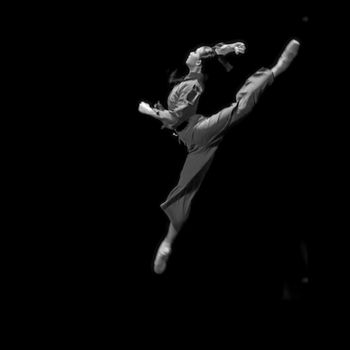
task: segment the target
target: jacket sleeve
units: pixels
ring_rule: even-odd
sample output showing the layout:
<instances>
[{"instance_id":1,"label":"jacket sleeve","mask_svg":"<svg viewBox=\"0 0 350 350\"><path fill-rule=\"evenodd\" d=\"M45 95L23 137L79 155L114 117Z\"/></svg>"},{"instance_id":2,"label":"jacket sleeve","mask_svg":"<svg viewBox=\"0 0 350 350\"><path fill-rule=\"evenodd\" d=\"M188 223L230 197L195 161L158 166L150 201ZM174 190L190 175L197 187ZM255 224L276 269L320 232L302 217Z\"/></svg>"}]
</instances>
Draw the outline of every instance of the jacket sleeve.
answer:
<instances>
[{"instance_id":1,"label":"jacket sleeve","mask_svg":"<svg viewBox=\"0 0 350 350\"><path fill-rule=\"evenodd\" d=\"M227 58L221 55L218 55L218 60L226 70L228 72L230 72L233 68L233 67L229 61L228 62ZM224 45L226 45L222 42L218 43L214 46L212 48L217 54L217 49L218 49Z\"/></svg>"},{"instance_id":2,"label":"jacket sleeve","mask_svg":"<svg viewBox=\"0 0 350 350\"><path fill-rule=\"evenodd\" d=\"M180 123L183 120L187 120L193 113L193 107L197 101L202 92L202 88L197 81L188 81L181 89L179 93L180 95L176 107L172 110L158 110L157 113L160 117L163 123L162 129L167 128L172 129L175 125Z\"/></svg>"}]
</instances>

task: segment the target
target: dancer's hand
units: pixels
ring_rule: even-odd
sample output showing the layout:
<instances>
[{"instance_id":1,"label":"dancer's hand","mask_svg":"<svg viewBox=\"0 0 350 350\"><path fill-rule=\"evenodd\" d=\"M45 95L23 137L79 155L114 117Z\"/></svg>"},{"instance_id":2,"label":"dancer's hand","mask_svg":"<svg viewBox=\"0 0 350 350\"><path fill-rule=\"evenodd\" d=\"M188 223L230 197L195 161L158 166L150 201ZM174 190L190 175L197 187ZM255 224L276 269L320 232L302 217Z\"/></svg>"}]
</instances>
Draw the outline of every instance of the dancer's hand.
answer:
<instances>
[{"instance_id":1,"label":"dancer's hand","mask_svg":"<svg viewBox=\"0 0 350 350\"><path fill-rule=\"evenodd\" d=\"M241 42L238 42L233 44L233 48L236 55L243 54L245 53L246 48L245 44Z\"/></svg>"},{"instance_id":2,"label":"dancer's hand","mask_svg":"<svg viewBox=\"0 0 350 350\"><path fill-rule=\"evenodd\" d=\"M218 55L226 55L229 53L234 52L236 55L245 53L246 47L244 43L240 42L236 42L236 43L229 44L225 44L215 50Z\"/></svg>"},{"instance_id":3,"label":"dancer's hand","mask_svg":"<svg viewBox=\"0 0 350 350\"><path fill-rule=\"evenodd\" d=\"M149 104L145 102L140 102L138 109L139 112L144 114L152 116L156 116L157 115L155 111L151 108Z\"/></svg>"}]
</instances>

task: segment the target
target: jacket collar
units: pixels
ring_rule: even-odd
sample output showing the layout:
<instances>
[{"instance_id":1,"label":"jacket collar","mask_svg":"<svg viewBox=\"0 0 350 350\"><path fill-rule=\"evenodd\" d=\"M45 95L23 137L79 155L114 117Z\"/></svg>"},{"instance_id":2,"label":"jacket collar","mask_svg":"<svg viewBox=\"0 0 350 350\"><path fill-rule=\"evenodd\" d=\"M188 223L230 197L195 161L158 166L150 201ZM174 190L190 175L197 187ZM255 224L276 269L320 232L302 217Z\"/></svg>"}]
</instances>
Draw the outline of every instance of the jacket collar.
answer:
<instances>
[{"instance_id":1,"label":"jacket collar","mask_svg":"<svg viewBox=\"0 0 350 350\"><path fill-rule=\"evenodd\" d=\"M185 77L183 81L192 80L197 80L201 83L203 83L203 79L204 77L202 73L195 72L191 72L186 76Z\"/></svg>"}]
</instances>

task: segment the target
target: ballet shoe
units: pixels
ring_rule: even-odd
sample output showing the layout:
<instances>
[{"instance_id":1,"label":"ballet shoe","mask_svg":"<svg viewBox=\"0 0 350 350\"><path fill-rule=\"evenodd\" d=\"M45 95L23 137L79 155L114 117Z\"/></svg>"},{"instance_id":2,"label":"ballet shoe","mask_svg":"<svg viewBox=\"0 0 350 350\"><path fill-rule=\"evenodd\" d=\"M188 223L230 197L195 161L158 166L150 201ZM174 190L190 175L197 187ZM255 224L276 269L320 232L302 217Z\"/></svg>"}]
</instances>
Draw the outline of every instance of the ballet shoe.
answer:
<instances>
[{"instance_id":1,"label":"ballet shoe","mask_svg":"<svg viewBox=\"0 0 350 350\"><path fill-rule=\"evenodd\" d=\"M162 274L165 270L167 265L167 261L170 255L171 251L170 245L167 243L163 241L160 246L157 252L157 254L154 263L154 272L158 274Z\"/></svg>"},{"instance_id":2,"label":"ballet shoe","mask_svg":"<svg viewBox=\"0 0 350 350\"><path fill-rule=\"evenodd\" d=\"M297 40L293 39L288 44L283 52L274 68L272 70L276 76L286 70L292 62L297 55L299 50L300 44Z\"/></svg>"}]
</instances>

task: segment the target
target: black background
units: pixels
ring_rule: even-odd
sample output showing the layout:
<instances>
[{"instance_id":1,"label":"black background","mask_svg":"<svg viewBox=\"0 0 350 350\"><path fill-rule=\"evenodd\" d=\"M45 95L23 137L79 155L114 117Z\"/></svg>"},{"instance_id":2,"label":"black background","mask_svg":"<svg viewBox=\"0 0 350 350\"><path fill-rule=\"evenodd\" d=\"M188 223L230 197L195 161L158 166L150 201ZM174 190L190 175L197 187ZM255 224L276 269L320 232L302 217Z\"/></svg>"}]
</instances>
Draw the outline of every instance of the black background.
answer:
<instances>
[{"instance_id":1,"label":"black background","mask_svg":"<svg viewBox=\"0 0 350 350\"><path fill-rule=\"evenodd\" d=\"M40 142L38 162L41 171L35 176L41 190L36 193L38 204L31 218L38 230L37 246L41 247L36 269L29 271L46 285L39 293L57 306L81 316L99 310L113 315L125 306L134 311L145 310L142 317L151 319L166 306L168 312L221 315L256 305L280 305L287 283L293 296L288 301L308 301L309 292L296 283L309 272L300 258L300 242L309 248L315 226L323 226L323 200L325 196L323 159L327 150L322 133L325 121L319 107L324 94L318 80L316 27L318 17L306 6L274 10L266 8L235 7L223 3L215 9L210 5L165 8L153 5L137 5L137 10L126 8L72 8L59 19L55 15L55 29L50 38L50 48L43 62L47 67L47 79L54 82L54 88L48 86L44 136L48 147L43 149ZM250 116L231 130L222 143L211 169L194 201L190 219L176 241L166 274L160 276L153 274L153 261L157 248L167 231L168 219L159 206L176 184L185 156L185 148L155 120L137 112L140 101L165 103L168 93L167 78L170 72L184 62L189 51L198 46L220 42L244 41L247 46L246 54L233 59L234 71L222 75L219 85L209 86L199 105L199 112L208 115L230 104L246 78L260 67L272 67L291 38L297 38L301 43L299 54L291 66L266 92Z\"/></svg>"}]
</instances>

